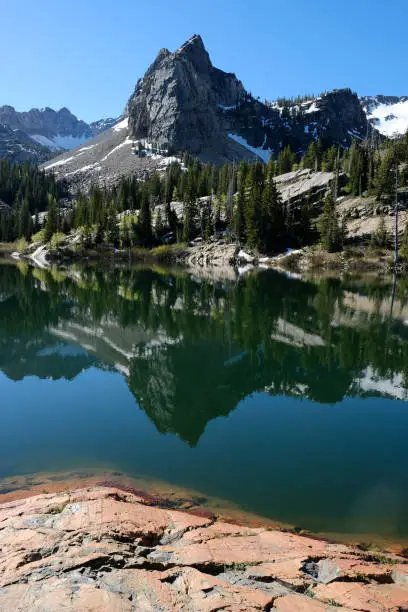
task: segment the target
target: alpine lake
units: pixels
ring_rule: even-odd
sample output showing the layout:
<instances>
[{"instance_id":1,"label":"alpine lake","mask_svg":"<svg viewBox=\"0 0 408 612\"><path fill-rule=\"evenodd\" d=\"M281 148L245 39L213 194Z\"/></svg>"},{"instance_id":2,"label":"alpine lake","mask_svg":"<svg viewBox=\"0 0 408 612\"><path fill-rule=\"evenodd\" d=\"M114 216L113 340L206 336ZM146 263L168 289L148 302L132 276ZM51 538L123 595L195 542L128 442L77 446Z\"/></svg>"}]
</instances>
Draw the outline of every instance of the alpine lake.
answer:
<instances>
[{"instance_id":1,"label":"alpine lake","mask_svg":"<svg viewBox=\"0 0 408 612\"><path fill-rule=\"evenodd\" d=\"M195 492L205 499L219 499L241 511L320 534L334 534L339 538L408 542L408 290L402 279L393 292L390 280L347 278L317 278L307 281L270 270L254 271L235 278L233 273L221 280L159 268L87 266L43 269L4 262L0 266L0 494L12 490L26 475L59 474L106 471L135 481L139 479Z\"/></svg>"}]
</instances>

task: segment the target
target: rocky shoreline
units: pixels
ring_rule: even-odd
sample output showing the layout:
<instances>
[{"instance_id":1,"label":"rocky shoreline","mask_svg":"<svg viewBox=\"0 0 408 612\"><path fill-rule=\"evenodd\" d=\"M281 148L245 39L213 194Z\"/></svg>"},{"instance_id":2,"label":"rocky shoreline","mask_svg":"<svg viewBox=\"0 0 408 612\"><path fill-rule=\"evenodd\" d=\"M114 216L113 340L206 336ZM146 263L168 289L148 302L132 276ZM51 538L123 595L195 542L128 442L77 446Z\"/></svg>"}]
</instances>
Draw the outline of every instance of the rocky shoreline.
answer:
<instances>
[{"instance_id":1,"label":"rocky shoreline","mask_svg":"<svg viewBox=\"0 0 408 612\"><path fill-rule=\"evenodd\" d=\"M381 610L400 612L408 608L408 559L403 556L375 552L264 527L255 528L227 523L214 516L153 506L137 494L117 488L100 486L15 500L0 505L0 610L86 610L90 611L175 610L216 611L270 610L316 612L333 609L377 612Z\"/></svg>"}]
</instances>

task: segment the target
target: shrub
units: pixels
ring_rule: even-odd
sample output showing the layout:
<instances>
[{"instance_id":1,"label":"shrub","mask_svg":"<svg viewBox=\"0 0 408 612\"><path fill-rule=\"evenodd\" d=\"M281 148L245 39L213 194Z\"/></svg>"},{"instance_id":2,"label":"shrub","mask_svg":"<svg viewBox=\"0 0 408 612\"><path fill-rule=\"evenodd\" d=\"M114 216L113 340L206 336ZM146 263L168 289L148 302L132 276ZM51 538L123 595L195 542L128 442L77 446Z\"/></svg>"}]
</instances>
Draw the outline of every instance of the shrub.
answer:
<instances>
[{"instance_id":1,"label":"shrub","mask_svg":"<svg viewBox=\"0 0 408 612\"><path fill-rule=\"evenodd\" d=\"M38 232L32 235L31 240L32 243L44 243L45 241L45 230L43 229Z\"/></svg>"},{"instance_id":2,"label":"shrub","mask_svg":"<svg viewBox=\"0 0 408 612\"><path fill-rule=\"evenodd\" d=\"M51 248L57 248L61 246L66 240L66 235L62 233L54 233L52 237L50 243Z\"/></svg>"},{"instance_id":3,"label":"shrub","mask_svg":"<svg viewBox=\"0 0 408 612\"><path fill-rule=\"evenodd\" d=\"M27 246L27 240L23 237L16 242L16 250L19 251L23 251Z\"/></svg>"}]
</instances>

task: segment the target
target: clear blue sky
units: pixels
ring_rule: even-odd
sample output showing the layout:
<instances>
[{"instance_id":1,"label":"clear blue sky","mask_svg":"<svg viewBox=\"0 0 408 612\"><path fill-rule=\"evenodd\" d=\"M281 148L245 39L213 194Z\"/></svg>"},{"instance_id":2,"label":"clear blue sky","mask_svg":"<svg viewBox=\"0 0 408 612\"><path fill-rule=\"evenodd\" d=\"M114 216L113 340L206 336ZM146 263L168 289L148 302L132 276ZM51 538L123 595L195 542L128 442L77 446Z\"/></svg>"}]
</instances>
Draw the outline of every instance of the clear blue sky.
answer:
<instances>
[{"instance_id":1,"label":"clear blue sky","mask_svg":"<svg viewBox=\"0 0 408 612\"><path fill-rule=\"evenodd\" d=\"M54 108L66 106L79 117L87 121L120 114L137 81L162 47L174 50L194 33L201 34L214 64L224 70L234 72L254 95L270 99L348 86L362 94L408 95L408 0L402 0L251 0L210 0L204 1L182 0L14 0L1 0L0 17L0 104L11 104L19 110L47 106Z\"/></svg>"}]
</instances>

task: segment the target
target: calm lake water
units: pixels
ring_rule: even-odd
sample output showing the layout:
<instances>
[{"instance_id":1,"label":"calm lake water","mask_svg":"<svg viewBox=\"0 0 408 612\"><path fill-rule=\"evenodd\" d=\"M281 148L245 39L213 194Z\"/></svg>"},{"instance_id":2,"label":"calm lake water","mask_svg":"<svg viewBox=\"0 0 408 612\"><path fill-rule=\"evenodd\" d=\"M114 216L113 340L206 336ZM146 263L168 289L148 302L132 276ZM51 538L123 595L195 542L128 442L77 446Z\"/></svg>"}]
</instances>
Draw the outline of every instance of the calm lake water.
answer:
<instances>
[{"instance_id":1,"label":"calm lake water","mask_svg":"<svg viewBox=\"0 0 408 612\"><path fill-rule=\"evenodd\" d=\"M162 480L234 502L248 511L320 532L368 533L395 538L408 537L408 310L398 294L391 314L390 287L376 283L324 279L309 283L270 271L251 274L237 280L210 281L164 270L77 268L64 272L35 269L22 265L0 265L0 478L43 471L56 472L81 468L104 467Z\"/></svg>"}]
</instances>

